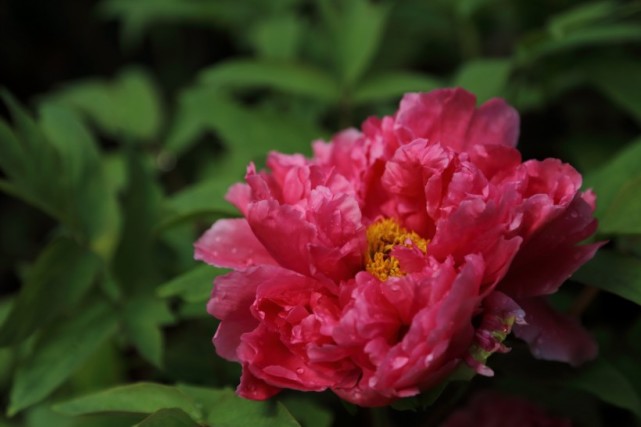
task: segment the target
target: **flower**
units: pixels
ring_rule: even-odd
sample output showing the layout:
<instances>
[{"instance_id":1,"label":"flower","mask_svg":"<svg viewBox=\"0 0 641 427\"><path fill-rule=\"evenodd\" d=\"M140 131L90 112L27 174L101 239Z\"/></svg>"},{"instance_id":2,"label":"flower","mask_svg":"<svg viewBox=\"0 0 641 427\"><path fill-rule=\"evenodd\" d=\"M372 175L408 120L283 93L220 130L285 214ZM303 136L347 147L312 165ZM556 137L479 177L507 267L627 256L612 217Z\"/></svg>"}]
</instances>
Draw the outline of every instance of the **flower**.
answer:
<instances>
[{"instance_id":1,"label":"flower","mask_svg":"<svg viewBox=\"0 0 641 427\"><path fill-rule=\"evenodd\" d=\"M437 385L464 363L483 375L493 374L484 361L494 352L507 350L501 341L511 332L528 342L535 357L578 364L595 356L597 346L577 321L548 307L546 299L582 264L592 257L600 244L579 245L597 229L593 216L595 197L590 191L580 192L581 176L574 168L555 159L522 161L516 146L519 130L519 115L501 99L492 99L476 109L475 96L459 88L405 95L395 116L365 120L361 131L350 129L338 133L330 142L315 141L313 158L271 152L267 160L268 171L258 171L250 164L244 183L232 185L225 197L242 212L242 219L219 219L195 244L195 258L233 271L216 279L207 311L221 321L213 340L219 356L242 364L243 372L237 393L250 399L266 399L284 388L313 391L330 389L344 399L362 406L383 405Z\"/></svg>"},{"instance_id":2,"label":"flower","mask_svg":"<svg viewBox=\"0 0 641 427\"><path fill-rule=\"evenodd\" d=\"M512 427L516 426L529 427L572 427L571 419L552 416L536 405L526 400L512 396L508 396L490 391L484 391L474 396L465 407L454 412L442 423L440 427Z\"/></svg>"}]
</instances>

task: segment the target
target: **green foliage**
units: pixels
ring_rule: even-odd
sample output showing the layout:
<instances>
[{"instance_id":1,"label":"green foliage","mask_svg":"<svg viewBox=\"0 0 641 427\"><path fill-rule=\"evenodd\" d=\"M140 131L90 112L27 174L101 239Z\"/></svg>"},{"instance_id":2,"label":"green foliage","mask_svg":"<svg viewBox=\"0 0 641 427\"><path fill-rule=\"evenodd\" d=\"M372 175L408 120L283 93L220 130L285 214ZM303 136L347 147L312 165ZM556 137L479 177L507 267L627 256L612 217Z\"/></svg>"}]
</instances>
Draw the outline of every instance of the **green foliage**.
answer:
<instances>
[{"instance_id":1,"label":"green foliage","mask_svg":"<svg viewBox=\"0 0 641 427\"><path fill-rule=\"evenodd\" d=\"M101 412L127 412L153 415L145 419L141 425L146 422L165 423L174 418L185 425L189 422L219 427L233 427L239 425L253 425L257 427L300 426L281 403L254 402L238 398L231 389L220 390L189 386L172 387L151 383L138 383L114 388L55 405L56 410L64 414L79 415Z\"/></svg>"},{"instance_id":2,"label":"green foliage","mask_svg":"<svg viewBox=\"0 0 641 427\"><path fill-rule=\"evenodd\" d=\"M12 305L11 310L0 328L0 345L5 346L19 343L25 340L40 327L47 325L66 310L72 309L89 290L99 272L100 262L96 256L84 250L72 241L62 237L53 241L43 252L29 272L21 292Z\"/></svg>"},{"instance_id":3,"label":"green foliage","mask_svg":"<svg viewBox=\"0 0 641 427\"><path fill-rule=\"evenodd\" d=\"M49 328L45 327L30 354L16 371L13 385L11 391L8 413L11 415L31 405L40 401L60 385L107 339L114 333L116 324L116 317L112 309L106 305L98 303L82 310L79 314Z\"/></svg>"},{"instance_id":4,"label":"green foliage","mask_svg":"<svg viewBox=\"0 0 641 427\"><path fill-rule=\"evenodd\" d=\"M617 369L606 361L602 360L598 360L586 368L577 376L566 383L566 385L584 390L594 394L603 400L614 405L628 410L634 413L641 422L641 397L633 387L628 379Z\"/></svg>"},{"instance_id":5,"label":"green foliage","mask_svg":"<svg viewBox=\"0 0 641 427\"><path fill-rule=\"evenodd\" d=\"M162 107L158 90L148 74L140 69L128 69L119 74L117 78L112 81L106 81L98 79L76 82L67 86L46 98L52 102L68 107L84 115L102 131L114 137L129 138L143 142L148 142L158 134L162 121Z\"/></svg>"},{"instance_id":6,"label":"green foliage","mask_svg":"<svg viewBox=\"0 0 641 427\"><path fill-rule=\"evenodd\" d=\"M581 282L615 294L641 305L641 264L636 256L624 255L614 251L602 250L597 254L593 260L576 272L573 278Z\"/></svg>"},{"instance_id":7,"label":"green foliage","mask_svg":"<svg viewBox=\"0 0 641 427\"><path fill-rule=\"evenodd\" d=\"M261 168L270 150L310 155L310 142L357 124L370 115L390 114L403 94L453 85L473 90L480 103L500 95L516 106L522 115L521 148L525 157L562 157L582 170L585 189L592 188L597 196L598 239L611 242L571 278L575 282L593 288L586 291L563 290L558 299L582 308L591 330L600 337L602 359L580 369L557 372L557 366L521 355L517 341L510 356L520 367L514 370L497 354L487 361L496 364L497 378L456 381L395 404L396 410L417 410L416 425L424 425L455 407L468 388L501 388L525 395L591 427L611 425L604 417L615 407L627 416L640 418L641 372L641 316L631 308L641 304L641 56L641 6L631 1L504 2L493 0L422 1L326 0L101 0L93 14L78 19L111 34L111 26L99 26L101 18L118 27L124 52L96 47L90 59L92 74L73 71L66 82L40 80L26 96L22 86L9 87L1 93L7 113L0 118L0 275L9 286L0 293L0 388L7 397L7 419L0 419L0 426L55 427L136 425L145 426L289 426L322 427L352 425L362 413L347 414L336 399L324 394L284 394L280 402L252 402L237 398L230 388L238 383L239 367L216 356L210 342L217 323L205 311L214 278L227 271L193 262L193 241L217 219L241 215L224 197L230 185L241 180L250 161ZM29 51L43 71L49 72L51 57ZM597 290L605 291L591 305L584 301ZM75 20L52 16L61 28ZM507 373L514 384L497 379Z\"/></svg>"}]
</instances>

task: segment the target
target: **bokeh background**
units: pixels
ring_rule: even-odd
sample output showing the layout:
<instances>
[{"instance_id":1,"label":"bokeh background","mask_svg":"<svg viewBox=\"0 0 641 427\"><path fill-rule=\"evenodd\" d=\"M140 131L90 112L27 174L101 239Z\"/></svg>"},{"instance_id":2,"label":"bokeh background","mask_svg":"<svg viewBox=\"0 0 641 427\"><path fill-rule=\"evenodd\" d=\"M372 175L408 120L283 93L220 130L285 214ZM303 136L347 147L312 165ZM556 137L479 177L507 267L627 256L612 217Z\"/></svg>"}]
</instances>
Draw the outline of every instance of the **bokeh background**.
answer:
<instances>
[{"instance_id":1,"label":"bokeh background","mask_svg":"<svg viewBox=\"0 0 641 427\"><path fill-rule=\"evenodd\" d=\"M1 0L0 5L0 84L4 89L0 128L0 402L5 411L0 426L48 426L189 425L298 425L317 427L352 425L435 425L479 388L491 388L528 398L581 426L640 425L641 402L641 138L641 1L369 0ZM520 148L525 158L558 157L575 165L598 195L599 237L611 242L554 297L554 304L580 317L601 343L600 359L580 370L532 360L519 341L510 341L513 353L489 360L497 378L449 385L434 403L431 398L375 413L344 405L330 394L283 393L279 405L252 405L232 396L241 370L217 357L210 342L217 323L204 310L213 277L223 272L194 262L192 243L215 218L238 215L223 199L227 186L241 179L248 161L261 165L268 150L310 153L310 142L362 122L367 116L393 113L403 93L459 85L477 94L480 103L494 96L504 97L522 114ZM112 387L145 382L113 391ZM102 394L70 400L103 390Z\"/></svg>"}]
</instances>

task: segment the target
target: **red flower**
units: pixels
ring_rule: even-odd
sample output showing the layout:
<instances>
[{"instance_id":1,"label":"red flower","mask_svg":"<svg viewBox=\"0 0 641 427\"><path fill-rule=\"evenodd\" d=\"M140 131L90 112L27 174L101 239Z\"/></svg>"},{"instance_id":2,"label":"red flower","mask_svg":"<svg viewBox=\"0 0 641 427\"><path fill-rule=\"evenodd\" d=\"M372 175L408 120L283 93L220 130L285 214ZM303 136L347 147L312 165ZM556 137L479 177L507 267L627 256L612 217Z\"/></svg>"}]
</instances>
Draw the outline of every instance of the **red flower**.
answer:
<instances>
[{"instance_id":1,"label":"red flower","mask_svg":"<svg viewBox=\"0 0 641 427\"><path fill-rule=\"evenodd\" d=\"M519 121L517 113L500 99L491 100L476 109L474 96L462 89L446 89L424 94L406 94L395 117L369 118L360 131L350 129L337 134L330 143L315 142L313 159L271 152L266 163L271 172L258 172L250 164L245 183L231 186L226 198L242 212L243 219L220 219L196 243L196 258L235 271L217 278L207 310L221 321L213 341L220 356L243 364L239 395L262 400L285 388L320 391L328 388L350 402L365 406L382 405L401 397L415 395L443 380L464 361L482 374L492 374L483 362L493 352L503 350L502 340L512 331L529 343L536 357L578 363L596 356L595 343L575 320L551 310L544 301L582 264L592 257L600 244L577 245L595 231L593 193L579 191L581 176L570 166L554 159L522 162L516 145Z\"/></svg>"},{"instance_id":2,"label":"red flower","mask_svg":"<svg viewBox=\"0 0 641 427\"><path fill-rule=\"evenodd\" d=\"M450 415L440 427L512 427L516 426L525 427L572 427L571 420L552 416L548 414L541 408L528 401L512 396L505 396L494 392L486 391L476 395L466 406Z\"/></svg>"}]
</instances>

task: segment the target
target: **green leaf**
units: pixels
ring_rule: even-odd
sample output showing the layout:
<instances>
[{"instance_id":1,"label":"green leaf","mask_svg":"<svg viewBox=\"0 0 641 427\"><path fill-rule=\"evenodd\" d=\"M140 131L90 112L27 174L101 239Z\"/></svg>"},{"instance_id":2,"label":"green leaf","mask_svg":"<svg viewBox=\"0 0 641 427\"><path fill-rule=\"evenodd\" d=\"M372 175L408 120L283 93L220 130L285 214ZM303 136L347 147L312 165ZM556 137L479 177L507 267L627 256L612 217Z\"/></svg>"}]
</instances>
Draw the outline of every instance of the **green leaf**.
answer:
<instances>
[{"instance_id":1,"label":"green leaf","mask_svg":"<svg viewBox=\"0 0 641 427\"><path fill-rule=\"evenodd\" d=\"M2 96L12 115L15 132L0 118L0 165L10 179L10 185L4 185L3 190L22 199L55 218L63 222L67 222L66 213L69 208L62 203L61 195L65 190L58 181L50 179L61 171L59 154L51 144L47 141L35 122L8 92L3 91Z\"/></svg>"},{"instance_id":2,"label":"green leaf","mask_svg":"<svg viewBox=\"0 0 641 427\"><path fill-rule=\"evenodd\" d=\"M136 425L136 427L197 427L201 424L196 423L189 415L180 409L174 408L169 409L161 409L152 414Z\"/></svg>"},{"instance_id":3,"label":"green leaf","mask_svg":"<svg viewBox=\"0 0 641 427\"><path fill-rule=\"evenodd\" d=\"M153 286L157 269L153 262L153 258L154 238L153 227L157 219L158 211L162 197L162 191L152 169L143 154L134 147L129 147L127 151L127 177L128 184L122 197L123 221L122 237L116 250L113 261L113 270L122 287L130 295L140 292L145 292Z\"/></svg>"},{"instance_id":4,"label":"green leaf","mask_svg":"<svg viewBox=\"0 0 641 427\"><path fill-rule=\"evenodd\" d=\"M120 19L122 24L121 37L125 45L130 48L135 47L139 44L146 30L156 24L179 23L200 24L209 27L214 24L230 26L232 22L240 26L247 26L247 15L256 15L256 2L242 2L218 0L214 2L208 1L160 0L138 0L134 2L127 0L107 0L99 3L99 10L104 17Z\"/></svg>"},{"instance_id":5,"label":"green leaf","mask_svg":"<svg viewBox=\"0 0 641 427\"><path fill-rule=\"evenodd\" d=\"M91 136L73 113L61 107L50 104L43 105L41 111L42 119L39 127L33 120L9 95L5 94L5 99L14 117L15 133L0 121L0 159L8 154L11 165L0 162L11 181L1 183L1 189L24 200L64 223L80 241L89 243L98 254L108 257L118 237L119 220L115 196L106 187L96 145ZM12 150L14 145L20 146L20 150Z\"/></svg>"},{"instance_id":6,"label":"green leaf","mask_svg":"<svg viewBox=\"0 0 641 427\"><path fill-rule=\"evenodd\" d=\"M356 104L363 104L393 98L399 98L407 92L414 92L429 91L444 86L437 78L428 75L398 71L394 71L376 75L365 79L358 85L354 92L353 101Z\"/></svg>"},{"instance_id":7,"label":"green leaf","mask_svg":"<svg viewBox=\"0 0 641 427\"><path fill-rule=\"evenodd\" d=\"M303 24L298 16L291 14L280 16L278 15L261 20L254 29L251 36L254 46L260 56L268 59L284 61L292 60L295 56L301 41L301 35Z\"/></svg>"},{"instance_id":8,"label":"green leaf","mask_svg":"<svg viewBox=\"0 0 641 427\"><path fill-rule=\"evenodd\" d=\"M211 389L199 387L180 385L179 389L197 401L204 410L205 419L209 425L220 427L236 427L240 425L246 425L254 427L300 427L300 425L281 403L252 401L238 397L231 389Z\"/></svg>"},{"instance_id":9,"label":"green leaf","mask_svg":"<svg viewBox=\"0 0 641 427\"><path fill-rule=\"evenodd\" d=\"M97 257L67 238L59 238L50 244L37 259L13 305L10 313L0 329L0 345L5 346L20 342L27 338L40 327L48 325L61 313L77 304L93 283L101 266Z\"/></svg>"},{"instance_id":10,"label":"green leaf","mask_svg":"<svg viewBox=\"0 0 641 427\"><path fill-rule=\"evenodd\" d=\"M475 94L479 103L484 102L490 98L503 96L511 70L512 63L508 59L480 59L467 62L460 68L454 80L453 85L462 87Z\"/></svg>"},{"instance_id":11,"label":"green leaf","mask_svg":"<svg viewBox=\"0 0 641 427\"><path fill-rule=\"evenodd\" d=\"M558 36L551 36L547 34L540 34L521 44L517 50L517 59L521 65L537 60L544 56L584 47L629 43L637 43L641 41L641 26L625 23L617 24L606 24L578 29L569 33Z\"/></svg>"},{"instance_id":12,"label":"green leaf","mask_svg":"<svg viewBox=\"0 0 641 427\"><path fill-rule=\"evenodd\" d=\"M286 152L309 152L311 141L324 133L313 124L303 122L267 108L253 109L243 106L223 96L219 91L206 86L191 88L183 93L178 114L165 147L170 151L177 152L183 151L195 142L196 138L204 131L214 131L221 137L229 151L216 165L218 173L217 178L224 179L227 184L233 183L243 176L247 163L255 157L262 156L271 149Z\"/></svg>"},{"instance_id":13,"label":"green leaf","mask_svg":"<svg viewBox=\"0 0 641 427\"><path fill-rule=\"evenodd\" d=\"M233 60L224 62L203 71L200 76L201 83L218 88L231 89L252 89L264 87L280 91L287 94L305 96L328 102L336 102L340 95L337 85L332 79L321 70L306 65L286 62L273 62L265 60Z\"/></svg>"},{"instance_id":14,"label":"green leaf","mask_svg":"<svg viewBox=\"0 0 641 427\"><path fill-rule=\"evenodd\" d=\"M124 329L129 339L143 357L151 363L158 367L162 366L162 358L164 347L164 341L162 333L162 326L170 324L175 320L165 301L153 299L149 297L137 297L127 301L123 311Z\"/></svg>"},{"instance_id":15,"label":"green leaf","mask_svg":"<svg viewBox=\"0 0 641 427\"><path fill-rule=\"evenodd\" d=\"M597 252L594 258L582 267L573 275L572 279L618 295L641 306L641 262L638 258L617 253L613 251L602 250Z\"/></svg>"},{"instance_id":16,"label":"green leaf","mask_svg":"<svg viewBox=\"0 0 641 427\"><path fill-rule=\"evenodd\" d=\"M237 209L228 202L223 199L229 187L230 183L223 180L208 180L201 183L186 188L166 200L163 207L164 213L156 228L162 229L180 222L202 216L209 216L232 217L238 216Z\"/></svg>"},{"instance_id":17,"label":"green leaf","mask_svg":"<svg viewBox=\"0 0 641 427\"><path fill-rule=\"evenodd\" d=\"M104 132L116 138L129 137L139 141L148 141L154 138L159 131L162 123L162 112L160 96L158 90L149 75L145 71L135 68L131 68L124 71L113 81L107 81L95 79L74 83L46 98L46 102L52 102L69 107L83 114Z\"/></svg>"},{"instance_id":18,"label":"green leaf","mask_svg":"<svg viewBox=\"0 0 641 427\"><path fill-rule=\"evenodd\" d=\"M553 34L558 37L574 29L588 26L603 20L612 16L616 8L616 4L609 1L601 1L597 2L591 2L583 4L564 12L555 15L548 21L548 30Z\"/></svg>"},{"instance_id":19,"label":"green leaf","mask_svg":"<svg viewBox=\"0 0 641 427\"><path fill-rule=\"evenodd\" d=\"M641 420L641 398L625 376L619 370L603 359L601 359L585 367L575 378L570 379L563 385L583 390L595 395L602 400L615 406L626 409L635 414L638 419Z\"/></svg>"},{"instance_id":20,"label":"green leaf","mask_svg":"<svg viewBox=\"0 0 641 427\"><path fill-rule=\"evenodd\" d=\"M619 233L623 234L630 233L641 233L641 218L638 214L641 203L641 198L636 190L641 182L641 171L638 166L641 162L641 140L636 140L619 153L601 168L594 172L587 175L585 179L586 187L593 188L598 197L595 215L600 219L600 233Z\"/></svg>"},{"instance_id":21,"label":"green leaf","mask_svg":"<svg viewBox=\"0 0 641 427\"><path fill-rule=\"evenodd\" d=\"M61 168L59 178L64 184L64 192L61 197L63 205L69 208L67 220L69 226L90 242L92 248L105 258L109 258L115 247L120 229L120 219L115 191L109 188L96 141L79 119L72 111L58 105L45 103L40 106L40 124L49 141L56 149L60 156Z\"/></svg>"},{"instance_id":22,"label":"green leaf","mask_svg":"<svg viewBox=\"0 0 641 427\"><path fill-rule=\"evenodd\" d=\"M339 2L340 6L337 15L339 19L328 22L333 39L334 50L341 75L343 84L348 87L354 86L370 65L382 38L390 7L389 3L373 3L367 0L355 0L347 2Z\"/></svg>"},{"instance_id":23,"label":"green leaf","mask_svg":"<svg viewBox=\"0 0 641 427\"><path fill-rule=\"evenodd\" d=\"M104 304L98 304L85 309L77 315L54 326L50 331L44 331L32 354L17 370L11 391L8 413L11 415L45 398L60 385L91 356L94 351L115 332L116 318L112 310Z\"/></svg>"},{"instance_id":24,"label":"green leaf","mask_svg":"<svg viewBox=\"0 0 641 427\"><path fill-rule=\"evenodd\" d=\"M584 68L584 72L588 75L588 80L599 90L616 105L620 107L634 117L637 122L641 124L641 64L637 61L621 58L621 59L602 61L589 64Z\"/></svg>"},{"instance_id":25,"label":"green leaf","mask_svg":"<svg viewBox=\"0 0 641 427\"><path fill-rule=\"evenodd\" d=\"M164 298L177 296L188 302L203 302L208 300L211 293L213 279L217 276L225 273L227 270L213 267L206 265L199 265L199 266L187 272L176 277L170 281L160 286L157 290L157 295Z\"/></svg>"},{"instance_id":26,"label":"green leaf","mask_svg":"<svg viewBox=\"0 0 641 427\"><path fill-rule=\"evenodd\" d=\"M297 397L291 397L283 399L283 403L295 418L306 427L331 427L334 421L334 415L329 409L309 398Z\"/></svg>"},{"instance_id":27,"label":"green leaf","mask_svg":"<svg viewBox=\"0 0 641 427\"><path fill-rule=\"evenodd\" d=\"M192 418L198 420L202 420L202 413L193 398L176 388L158 384L144 383L131 384L117 387L80 397L55 405L54 409L64 414L71 415L79 415L103 412L121 412L151 414L162 409L173 408L182 410Z\"/></svg>"}]
</instances>

